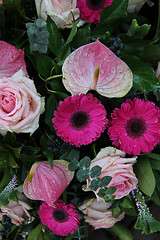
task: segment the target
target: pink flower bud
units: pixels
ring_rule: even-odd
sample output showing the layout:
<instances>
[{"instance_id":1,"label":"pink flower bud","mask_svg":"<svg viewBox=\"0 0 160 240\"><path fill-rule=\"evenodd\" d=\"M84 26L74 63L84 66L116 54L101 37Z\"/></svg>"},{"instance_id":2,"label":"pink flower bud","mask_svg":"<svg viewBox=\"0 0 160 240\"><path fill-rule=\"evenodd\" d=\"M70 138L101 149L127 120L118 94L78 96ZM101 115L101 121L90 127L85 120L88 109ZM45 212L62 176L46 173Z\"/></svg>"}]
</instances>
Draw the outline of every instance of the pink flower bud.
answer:
<instances>
[{"instance_id":1,"label":"pink flower bud","mask_svg":"<svg viewBox=\"0 0 160 240\"><path fill-rule=\"evenodd\" d=\"M74 172L71 172L68 168L68 162L63 160L54 160L53 163L53 170L51 167L48 161L44 161L38 162L33 164L27 177L25 180L24 185L24 192L27 197L33 200L40 200L44 201L50 206L56 201L63 192L66 187L68 186L72 179L74 175Z\"/></svg>"}]
</instances>

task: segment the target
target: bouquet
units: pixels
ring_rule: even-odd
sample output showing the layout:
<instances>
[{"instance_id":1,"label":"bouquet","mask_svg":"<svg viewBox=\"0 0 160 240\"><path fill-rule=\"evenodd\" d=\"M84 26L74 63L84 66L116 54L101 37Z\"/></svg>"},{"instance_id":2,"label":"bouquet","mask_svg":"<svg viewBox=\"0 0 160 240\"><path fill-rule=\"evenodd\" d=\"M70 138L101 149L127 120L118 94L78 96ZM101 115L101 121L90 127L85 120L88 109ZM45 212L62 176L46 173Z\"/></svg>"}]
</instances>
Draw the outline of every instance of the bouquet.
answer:
<instances>
[{"instance_id":1,"label":"bouquet","mask_svg":"<svg viewBox=\"0 0 160 240\"><path fill-rule=\"evenodd\" d=\"M107 239L131 240L143 236L150 234L157 237L160 230L160 223L157 215L152 210L159 208L160 204L160 66L160 1L138 0L49 0L0 0L0 239L52 240L65 239L94 239L95 234L104 234Z\"/></svg>"}]
</instances>

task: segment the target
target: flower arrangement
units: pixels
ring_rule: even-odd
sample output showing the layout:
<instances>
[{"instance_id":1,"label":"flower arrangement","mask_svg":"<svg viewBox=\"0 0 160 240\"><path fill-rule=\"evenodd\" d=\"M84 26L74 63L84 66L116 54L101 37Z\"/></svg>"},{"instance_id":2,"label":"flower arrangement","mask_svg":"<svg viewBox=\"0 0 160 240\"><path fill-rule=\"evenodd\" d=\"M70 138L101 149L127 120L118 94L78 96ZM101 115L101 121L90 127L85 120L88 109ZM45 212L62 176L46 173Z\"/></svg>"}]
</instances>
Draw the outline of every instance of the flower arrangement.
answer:
<instances>
[{"instance_id":1,"label":"flower arrangement","mask_svg":"<svg viewBox=\"0 0 160 240\"><path fill-rule=\"evenodd\" d=\"M94 234L98 231L104 230L107 238L125 240L138 239L136 234L153 235L158 236L160 229L160 220L152 211L152 206L158 209L160 205L159 183L160 175L160 1L134 0L37 0L33 1L29 0L0 0L0 239L52 240L89 239L94 239Z\"/></svg>"}]
</instances>

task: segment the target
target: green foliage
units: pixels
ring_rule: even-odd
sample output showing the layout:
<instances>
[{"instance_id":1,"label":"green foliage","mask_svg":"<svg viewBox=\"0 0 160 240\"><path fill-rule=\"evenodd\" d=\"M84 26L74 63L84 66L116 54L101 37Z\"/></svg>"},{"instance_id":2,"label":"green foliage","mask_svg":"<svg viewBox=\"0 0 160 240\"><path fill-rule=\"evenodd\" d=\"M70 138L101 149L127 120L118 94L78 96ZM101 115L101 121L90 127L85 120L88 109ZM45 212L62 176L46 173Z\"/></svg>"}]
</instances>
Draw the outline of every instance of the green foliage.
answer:
<instances>
[{"instance_id":1,"label":"green foliage","mask_svg":"<svg viewBox=\"0 0 160 240\"><path fill-rule=\"evenodd\" d=\"M134 19L133 18L132 23L129 29L127 34L130 36L136 36L140 38L144 38L148 33L150 29L151 25L145 24L144 24L141 26L139 26L136 19Z\"/></svg>"},{"instance_id":2,"label":"green foliage","mask_svg":"<svg viewBox=\"0 0 160 240\"><path fill-rule=\"evenodd\" d=\"M140 91L144 92L149 91L154 91L158 89L160 89L160 84L157 79L153 67L149 64L145 62L141 61L141 60L134 56L131 56L127 55L129 56L124 56L123 59L128 65L131 69L133 74L133 86Z\"/></svg>"},{"instance_id":3,"label":"green foliage","mask_svg":"<svg viewBox=\"0 0 160 240\"><path fill-rule=\"evenodd\" d=\"M149 161L147 157L145 156L141 156L143 157L139 157L136 164L134 169L137 177L138 178L138 182L140 190L148 196L151 197L155 188L155 186L156 184L154 175Z\"/></svg>"},{"instance_id":4,"label":"green foliage","mask_svg":"<svg viewBox=\"0 0 160 240\"><path fill-rule=\"evenodd\" d=\"M96 40L97 38L104 39L106 38L106 33L107 31L111 33L118 27L120 23L127 15L126 9L127 9L128 4L128 0L118 0L120 1L113 0L112 4L106 8L103 9L100 16L100 21L98 25L93 29L91 34L93 40Z\"/></svg>"},{"instance_id":5,"label":"green foliage","mask_svg":"<svg viewBox=\"0 0 160 240\"><path fill-rule=\"evenodd\" d=\"M41 224L40 224L36 226L29 234L27 238L27 240L50 240L51 238L51 237L47 229L45 229L45 227Z\"/></svg>"},{"instance_id":6,"label":"green foliage","mask_svg":"<svg viewBox=\"0 0 160 240\"><path fill-rule=\"evenodd\" d=\"M39 18L35 20L34 23L26 23L28 38L29 36L30 47L30 51L36 51L42 53L46 53L48 48L49 38L49 33L47 29L47 25L45 21L41 18Z\"/></svg>"},{"instance_id":7,"label":"green foliage","mask_svg":"<svg viewBox=\"0 0 160 240\"><path fill-rule=\"evenodd\" d=\"M111 228L107 230L110 231L116 235L121 240L133 240L133 237L129 229L122 224L121 223L117 223Z\"/></svg>"}]
</instances>

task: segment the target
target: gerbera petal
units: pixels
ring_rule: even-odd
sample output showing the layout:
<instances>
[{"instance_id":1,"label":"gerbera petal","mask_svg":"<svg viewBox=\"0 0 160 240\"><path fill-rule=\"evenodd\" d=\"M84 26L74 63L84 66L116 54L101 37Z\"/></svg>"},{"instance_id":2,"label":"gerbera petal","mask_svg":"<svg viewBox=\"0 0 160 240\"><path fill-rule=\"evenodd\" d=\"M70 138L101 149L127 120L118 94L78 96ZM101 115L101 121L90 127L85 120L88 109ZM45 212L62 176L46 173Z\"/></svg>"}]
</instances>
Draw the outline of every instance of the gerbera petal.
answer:
<instances>
[{"instance_id":1,"label":"gerbera petal","mask_svg":"<svg viewBox=\"0 0 160 240\"><path fill-rule=\"evenodd\" d=\"M47 225L48 228L55 234L62 236L66 236L70 233L74 233L75 229L76 231L78 227L79 226L81 217L77 215L79 214L78 213L75 209L74 205L72 204L65 205L61 200L57 200L52 206L48 206L44 201L42 204L38 213L40 217L42 224ZM59 216L54 214L55 210L56 212L58 209L59 213L61 210L64 214L64 216L63 218L61 214L59 218Z\"/></svg>"},{"instance_id":2,"label":"gerbera petal","mask_svg":"<svg viewBox=\"0 0 160 240\"><path fill-rule=\"evenodd\" d=\"M109 138L113 141L113 145L117 146L123 151L129 154L138 155L142 152L147 153L153 150L156 145L160 142L160 108L156 107L154 103L147 100L142 99L134 98L133 102L128 99L122 104L120 109L116 108L111 115L112 121L111 119L110 124L108 130ZM126 122L124 125L124 121L122 121L122 117ZM128 112L125 110L128 109Z\"/></svg>"},{"instance_id":3,"label":"gerbera petal","mask_svg":"<svg viewBox=\"0 0 160 240\"><path fill-rule=\"evenodd\" d=\"M101 102L91 94L86 95L82 94L80 95L74 95L76 96L66 98L60 105L54 114L55 116L52 121L53 121L54 127L57 133L57 135L61 137L64 141L68 142L72 145L79 147L82 145L90 144L91 142L96 140L105 129L108 122L106 116L107 114L105 109ZM63 115L63 102L65 107L65 115ZM68 106L70 111L67 117ZM72 110L70 107L72 104Z\"/></svg>"}]
</instances>

